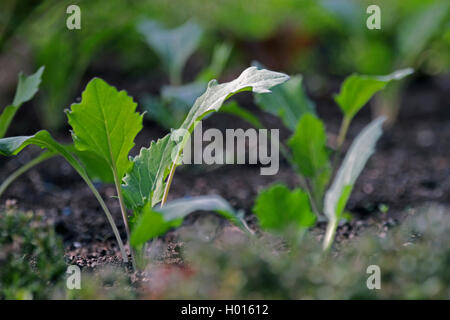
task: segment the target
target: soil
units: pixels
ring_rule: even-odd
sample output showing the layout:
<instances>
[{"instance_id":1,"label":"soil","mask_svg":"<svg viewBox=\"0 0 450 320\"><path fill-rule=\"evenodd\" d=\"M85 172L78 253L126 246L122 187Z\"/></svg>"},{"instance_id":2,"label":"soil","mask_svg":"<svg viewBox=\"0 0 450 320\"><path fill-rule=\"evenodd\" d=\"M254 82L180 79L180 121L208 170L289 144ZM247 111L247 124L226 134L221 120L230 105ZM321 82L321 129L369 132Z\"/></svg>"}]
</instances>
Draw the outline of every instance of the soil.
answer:
<instances>
[{"instance_id":1,"label":"soil","mask_svg":"<svg viewBox=\"0 0 450 320\"><path fill-rule=\"evenodd\" d=\"M450 109L448 104L449 76L432 78L422 77L409 84L403 96L401 110L397 123L383 135L373 156L358 180L347 208L354 215L354 220L338 227L337 241L354 238L369 226L375 226L381 236L389 229L400 222L408 208L428 202L450 203ZM67 262L87 268L94 268L107 264L121 264L121 258L111 229L98 203L81 179L62 158L54 158L31 170L11 185L3 197L1 207L7 199L14 199L21 210L42 210L64 240ZM170 199L196 195L217 194L230 201L234 207L245 210L250 227L257 230L256 220L250 211L258 191L277 181L294 187L297 182L296 175L286 163L281 162L279 174L272 176L260 176L259 166L241 165L230 165L218 167L196 166L180 167L175 175L170 194ZM336 138L341 118L339 111L331 98L333 92L337 92L340 81L332 82L326 94L313 98L316 102L319 115L325 120L330 142ZM18 156L8 159L0 158L0 177L4 178L12 171L38 153L38 149L28 148ZM97 185L111 211L125 240L125 233L118 203L114 196L116 191L112 185ZM132 152L136 154L141 146L147 147L151 140L162 136L166 133L154 123L146 121ZM171 231L161 239L166 245L163 262L181 264L178 252L177 231ZM204 126L223 128L249 127L246 123L224 114L216 114L206 120ZM370 108L365 108L355 119L350 128L347 141L351 141L371 119ZM243 93L239 98L240 103L253 111L258 111L252 104L251 95ZM271 128L282 127L276 118L263 114L263 121ZM185 220L184 225L194 224L208 213L195 213ZM138 92L154 85L147 85L140 79L138 88L129 88L130 94L140 97ZM70 137L68 133L56 135L60 142L70 142ZM320 237L323 233L324 225L320 223L314 231ZM382 204L389 207L387 214L380 211ZM281 138L288 137L288 131L281 131ZM121 84L117 87L128 89Z\"/></svg>"}]
</instances>

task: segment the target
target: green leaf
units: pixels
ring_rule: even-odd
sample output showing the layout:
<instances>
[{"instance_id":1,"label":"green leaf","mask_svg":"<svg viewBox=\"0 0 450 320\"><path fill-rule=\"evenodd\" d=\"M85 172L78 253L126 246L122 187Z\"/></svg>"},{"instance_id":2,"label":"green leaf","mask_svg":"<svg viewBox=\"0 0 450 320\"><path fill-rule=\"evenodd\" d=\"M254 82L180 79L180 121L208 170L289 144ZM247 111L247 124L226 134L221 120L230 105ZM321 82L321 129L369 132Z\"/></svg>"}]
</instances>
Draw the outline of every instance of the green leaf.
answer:
<instances>
[{"instance_id":1,"label":"green leaf","mask_svg":"<svg viewBox=\"0 0 450 320\"><path fill-rule=\"evenodd\" d=\"M209 195L207 196L202 196L190 197L174 200L168 203L164 206L155 210L163 214L164 218L169 221L185 217L189 214L196 211L216 211L224 217L240 227L244 227L239 215L229 203L229 202L217 195Z\"/></svg>"},{"instance_id":2,"label":"green leaf","mask_svg":"<svg viewBox=\"0 0 450 320\"><path fill-rule=\"evenodd\" d=\"M147 42L155 51L158 55L170 76L172 84L179 84L181 81L181 74L187 60L198 47L202 33L201 27L196 23L189 21L179 27L172 29L164 29L157 21L145 20L138 25L138 29L145 37Z\"/></svg>"},{"instance_id":3,"label":"green leaf","mask_svg":"<svg viewBox=\"0 0 450 320\"><path fill-rule=\"evenodd\" d=\"M293 159L301 174L306 177L313 177L319 175L321 172L328 171L330 167L328 153L326 146L327 139L325 129L322 121L312 114L305 114L300 120L294 133L288 142L293 154Z\"/></svg>"},{"instance_id":4,"label":"green leaf","mask_svg":"<svg viewBox=\"0 0 450 320\"><path fill-rule=\"evenodd\" d=\"M171 163L171 154L169 145L173 145L173 141L170 140L170 135L166 135L164 138L160 139L156 142L152 141L149 148L141 148L139 155L133 158L134 165L132 170L125 176L122 188L125 202L127 206L132 209L136 209L143 206L149 201L152 207L161 201L164 189L164 180L167 176L169 167Z\"/></svg>"},{"instance_id":5,"label":"green leaf","mask_svg":"<svg viewBox=\"0 0 450 320\"><path fill-rule=\"evenodd\" d=\"M45 67L42 66L33 74L29 76L25 76L20 72L19 77L18 84L15 95L12 105L7 106L4 110L0 116L0 138L3 138L14 116L22 104L32 99L38 90Z\"/></svg>"},{"instance_id":6,"label":"green leaf","mask_svg":"<svg viewBox=\"0 0 450 320\"><path fill-rule=\"evenodd\" d=\"M73 145L73 148L68 149L77 156L84 166L88 175L91 179L95 181L99 181L105 183L114 183L114 178L111 170L107 162L101 157L94 153L90 151L81 151L77 149Z\"/></svg>"},{"instance_id":7,"label":"green leaf","mask_svg":"<svg viewBox=\"0 0 450 320\"><path fill-rule=\"evenodd\" d=\"M306 193L299 189L290 190L285 185L276 184L265 190L260 193L257 198L253 210L259 220L261 227L267 230L277 231L281 232L285 231L291 227L301 228L313 226L317 218L310 207L308 196Z\"/></svg>"},{"instance_id":8,"label":"green leaf","mask_svg":"<svg viewBox=\"0 0 450 320\"><path fill-rule=\"evenodd\" d=\"M172 228L180 226L184 219L180 218L170 221L166 221L161 213L154 211L150 206L149 201L143 208L139 210L137 221L134 223L130 239L130 244L134 247L138 247L144 244L149 240L158 236L162 235Z\"/></svg>"},{"instance_id":9,"label":"green leaf","mask_svg":"<svg viewBox=\"0 0 450 320\"><path fill-rule=\"evenodd\" d=\"M136 136L142 128L142 116L135 112L137 104L123 91L119 91L102 80L98 78L93 78L88 84L82 95L81 103L77 104L72 104L71 110L67 112L68 120L73 129L72 134L76 148L81 151L88 151L94 153L106 162L114 175L117 174L117 179L120 181L132 165L128 157L129 152L134 145L134 140Z\"/></svg>"},{"instance_id":10,"label":"green leaf","mask_svg":"<svg viewBox=\"0 0 450 320\"><path fill-rule=\"evenodd\" d=\"M385 119L381 117L376 119L363 129L353 142L346 155L341 165L331 186L325 196L324 207L325 215L331 220L338 219L344 209L354 184L371 155L374 153L376 143L382 134L382 125Z\"/></svg>"},{"instance_id":11,"label":"green leaf","mask_svg":"<svg viewBox=\"0 0 450 320\"><path fill-rule=\"evenodd\" d=\"M168 231L170 228L177 227L181 224L184 218L189 214L196 211L215 211L239 226L244 227L240 219L228 202L219 196L199 196L195 197L175 200L168 203L163 208L151 209L149 201L139 213L137 220L133 226L131 237L131 244L136 247L141 245L153 238L161 235Z\"/></svg>"},{"instance_id":12,"label":"green leaf","mask_svg":"<svg viewBox=\"0 0 450 320\"><path fill-rule=\"evenodd\" d=\"M250 112L243 108L235 101L231 101L231 102L224 104L220 110L221 113L224 113L233 115L238 117L246 121L252 125L256 128L264 128L263 124L261 123L257 117Z\"/></svg>"},{"instance_id":13,"label":"green leaf","mask_svg":"<svg viewBox=\"0 0 450 320\"><path fill-rule=\"evenodd\" d=\"M308 99L302 85L303 78L300 74L292 77L285 83L273 89L273 93L269 94L259 95L255 96L256 104L264 110L280 118L285 126L293 131L294 131L300 118L305 114L310 113L315 113L315 107L312 101Z\"/></svg>"},{"instance_id":14,"label":"green leaf","mask_svg":"<svg viewBox=\"0 0 450 320\"><path fill-rule=\"evenodd\" d=\"M230 82L222 84L218 84L216 80L210 81L205 93L197 99L183 123L179 129L174 131L170 134L170 138L165 146L157 151L153 156L158 159L165 159L159 167L150 166L144 161L137 161L142 158L137 158L133 159L134 165L131 172L127 175L137 177L151 177L156 176L155 167L160 173L175 169L179 164L179 160L184 147L188 140L190 135L198 121L202 120L206 115L214 111L218 111L226 99L239 92L252 90L258 93L270 92L270 88L285 81L289 78L287 75L263 69L261 70L255 67L249 67L241 73L238 78ZM141 183L138 179L131 179L126 176L127 185L129 190L141 190L148 193L139 194L140 200L134 200L129 202L134 205L140 205L151 199L154 206L160 199L154 198L147 188L142 188ZM161 186L166 176L159 174L157 177L158 181L151 183L155 185ZM166 162L166 155L171 155L171 162ZM135 197L127 196L130 199Z\"/></svg>"},{"instance_id":15,"label":"green leaf","mask_svg":"<svg viewBox=\"0 0 450 320\"><path fill-rule=\"evenodd\" d=\"M346 117L353 118L360 109L370 100L373 95L384 88L391 80L399 80L413 73L413 69L409 68L405 69L402 69L385 76L370 76L354 74L346 78L341 87L340 93L335 96L335 100Z\"/></svg>"},{"instance_id":16,"label":"green leaf","mask_svg":"<svg viewBox=\"0 0 450 320\"><path fill-rule=\"evenodd\" d=\"M188 132L192 132L196 122L202 120L208 113L218 111L221 107L225 100L237 93L245 91L252 91L258 93L271 93L269 89L288 80L290 77L282 73L275 72L264 69L259 69L256 67L249 67L241 73L239 77L232 81L222 84L218 84L217 80L213 80L209 82L206 92L197 99L194 104L182 125L180 129Z\"/></svg>"}]
</instances>

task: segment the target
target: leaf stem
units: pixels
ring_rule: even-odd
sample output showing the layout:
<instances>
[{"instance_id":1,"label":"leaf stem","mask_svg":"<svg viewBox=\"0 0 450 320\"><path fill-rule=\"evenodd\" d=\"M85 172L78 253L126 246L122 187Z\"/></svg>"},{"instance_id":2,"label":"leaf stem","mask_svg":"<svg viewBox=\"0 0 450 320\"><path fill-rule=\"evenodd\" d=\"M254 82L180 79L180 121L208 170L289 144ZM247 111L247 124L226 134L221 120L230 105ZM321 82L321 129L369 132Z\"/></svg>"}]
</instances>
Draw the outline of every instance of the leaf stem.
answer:
<instances>
[{"instance_id":1,"label":"leaf stem","mask_svg":"<svg viewBox=\"0 0 450 320\"><path fill-rule=\"evenodd\" d=\"M109 222L112 228L120 249L123 260L126 264L128 261L128 257L123 243L116 225L110 212L108 208L100 195L95 187L90 180L86 179L82 176L82 177L89 187L99 202L106 215Z\"/></svg>"},{"instance_id":2,"label":"leaf stem","mask_svg":"<svg viewBox=\"0 0 450 320\"><path fill-rule=\"evenodd\" d=\"M323 244L323 250L324 252L328 252L329 251L331 247L335 236L338 223L338 219L334 218L330 220L327 226Z\"/></svg>"},{"instance_id":3,"label":"leaf stem","mask_svg":"<svg viewBox=\"0 0 450 320\"><path fill-rule=\"evenodd\" d=\"M334 155L332 166L332 172L334 172L337 170L337 166L342 153L342 149L348 130L349 126L351 122L352 118L344 115L341 125L339 133L337 140L336 152Z\"/></svg>"},{"instance_id":4,"label":"leaf stem","mask_svg":"<svg viewBox=\"0 0 450 320\"><path fill-rule=\"evenodd\" d=\"M27 171L33 167L50 158L57 155L53 153L48 151L45 151L35 158L22 166L15 171L4 180L0 186L0 198L4 192L9 186L10 184Z\"/></svg>"},{"instance_id":5,"label":"leaf stem","mask_svg":"<svg viewBox=\"0 0 450 320\"><path fill-rule=\"evenodd\" d=\"M337 140L337 148L339 154L340 152L340 151L345 140L348 129L352 118L347 116L344 116L342 121L339 133Z\"/></svg>"},{"instance_id":6,"label":"leaf stem","mask_svg":"<svg viewBox=\"0 0 450 320\"><path fill-rule=\"evenodd\" d=\"M130 229L129 227L127 213L121 188L120 180L119 180L116 168L114 165L113 171L113 175L117 194L119 199L119 203L124 223L128 241L130 241L131 237L130 236ZM137 270L136 267L133 250L130 244L129 249L131 257L131 260L133 267L134 270Z\"/></svg>"},{"instance_id":7,"label":"leaf stem","mask_svg":"<svg viewBox=\"0 0 450 320\"><path fill-rule=\"evenodd\" d=\"M180 152L178 152L176 157L172 164L165 188L164 191L163 197L161 203L161 208L166 202L168 197L168 193L171 185L176 168L176 164L178 163L179 155L180 157Z\"/></svg>"}]
</instances>

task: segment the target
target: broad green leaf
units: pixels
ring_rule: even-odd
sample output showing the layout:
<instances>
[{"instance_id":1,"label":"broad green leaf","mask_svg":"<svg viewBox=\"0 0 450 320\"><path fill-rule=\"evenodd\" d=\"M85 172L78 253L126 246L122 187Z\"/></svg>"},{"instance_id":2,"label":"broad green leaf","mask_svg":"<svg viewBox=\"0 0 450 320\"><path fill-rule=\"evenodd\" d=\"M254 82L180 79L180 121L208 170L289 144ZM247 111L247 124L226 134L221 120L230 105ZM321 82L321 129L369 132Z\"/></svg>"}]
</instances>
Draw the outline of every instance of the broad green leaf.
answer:
<instances>
[{"instance_id":1,"label":"broad green leaf","mask_svg":"<svg viewBox=\"0 0 450 320\"><path fill-rule=\"evenodd\" d=\"M273 89L273 93L269 94L259 95L255 96L256 104L264 110L280 118L286 127L293 131L295 130L298 122L303 115L309 113L315 113L315 107L312 101L309 100L304 91L302 83L304 78L300 75L297 75L292 77L285 83Z\"/></svg>"},{"instance_id":2,"label":"broad green leaf","mask_svg":"<svg viewBox=\"0 0 450 320\"><path fill-rule=\"evenodd\" d=\"M41 82L41 78L44 71L44 66L42 66L33 74L29 76L24 76L21 72L19 75L19 79L13 103L5 108L0 116L0 138L3 138L14 116L22 104L32 99L38 90L39 86Z\"/></svg>"},{"instance_id":3,"label":"broad green leaf","mask_svg":"<svg viewBox=\"0 0 450 320\"><path fill-rule=\"evenodd\" d=\"M142 128L142 116L135 112L137 104L123 91L119 91L102 80L98 78L94 78L88 84L82 95L81 103L77 104L72 104L71 109L67 113L69 123L73 129L72 134L76 148L81 151L88 151L93 153L101 158L107 163L113 174L117 174L117 179L120 181L132 165L128 157L129 152L134 145L134 140L136 136Z\"/></svg>"},{"instance_id":4,"label":"broad green leaf","mask_svg":"<svg viewBox=\"0 0 450 320\"><path fill-rule=\"evenodd\" d=\"M243 108L235 101L231 101L231 102L224 104L220 110L221 113L224 113L233 115L238 117L246 121L252 125L256 128L264 128L263 124L260 121L257 117L250 112Z\"/></svg>"},{"instance_id":5,"label":"broad green leaf","mask_svg":"<svg viewBox=\"0 0 450 320\"><path fill-rule=\"evenodd\" d=\"M312 114L305 114L300 120L292 137L289 139L288 144L292 151L293 159L301 174L307 177L313 177L324 171L328 171L330 167L328 153L326 146L327 139L325 129L322 121Z\"/></svg>"},{"instance_id":6,"label":"broad green leaf","mask_svg":"<svg viewBox=\"0 0 450 320\"><path fill-rule=\"evenodd\" d=\"M197 99L186 118L181 127L182 130L186 130L190 132L194 129L194 124L210 112L218 111L221 107L225 100L239 92L246 91L252 91L258 93L271 93L269 89L288 80L290 77L282 73L275 72L264 69L259 69L256 67L249 67L241 73L239 77L232 81L222 84L218 84L217 80L213 80L209 82L206 92Z\"/></svg>"},{"instance_id":7,"label":"broad green leaf","mask_svg":"<svg viewBox=\"0 0 450 320\"><path fill-rule=\"evenodd\" d=\"M281 232L285 231L291 227L301 228L302 227L309 227L315 224L316 218L310 207L308 196L306 193L299 189L290 190L285 185L276 184L265 190L260 193L257 198L253 210L258 218L261 227L267 230L277 231Z\"/></svg>"},{"instance_id":8,"label":"broad green leaf","mask_svg":"<svg viewBox=\"0 0 450 320\"><path fill-rule=\"evenodd\" d=\"M101 157L95 153L88 151L81 151L77 149L73 146L68 146L70 151L75 154L84 166L88 175L91 179L95 181L99 181L105 183L114 183L114 178L111 170L107 162Z\"/></svg>"},{"instance_id":9,"label":"broad green leaf","mask_svg":"<svg viewBox=\"0 0 450 320\"><path fill-rule=\"evenodd\" d=\"M164 234L169 230L176 227L180 226L183 221L183 218L179 218L174 220L168 221L165 220L163 215L156 211L152 210L148 201L145 206L140 210L136 221L133 226L130 238L130 244L134 247L138 247L144 244L151 239Z\"/></svg>"},{"instance_id":10,"label":"broad green leaf","mask_svg":"<svg viewBox=\"0 0 450 320\"><path fill-rule=\"evenodd\" d=\"M341 87L340 93L335 96L335 100L346 117L353 118L360 109L370 100L373 95L384 88L391 80L399 80L413 73L413 69L409 68L405 69L402 69L385 76L370 76L354 74L346 78Z\"/></svg>"},{"instance_id":11,"label":"broad green leaf","mask_svg":"<svg viewBox=\"0 0 450 320\"><path fill-rule=\"evenodd\" d=\"M151 202L151 207L155 206L161 199L164 189L164 179L166 178L171 161L171 148L167 146L174 144L170 139L170 135L166 135L164 138L160 139L156 142L152 141L149 148L141 148L139 155L133 158L134 167L125 177L122 187L125 202L128 208L135 209L144 206L147 202Z\"/></svg>"},{"instance_id":12,"label":"broad green leaf","mask_svg":"<svg viewBox=\"0 0 450 320\"><path fill-rule=\"evenodd\" d=\"M370 157L374 152L376 143L382 134L382 125L385 119L381 117L376 119L363 129L353 142L346 155L337 173L331 186L325 196L324 207L325 215L331 220L338 219L338 217L345 207L345 205L350 195L351 190L356 180Z\"/></svg>"},{"instance_id":13,"label":"broad green leaf","mask_svg":"<svg viewBox=\"0 0 450 320\"><path fill-rule=\"evenodd\" d=\"M143 244L153 238L162 235L171 228L179 226L187 215L196 211L215 211L239 226L243 228L243 224L237 214L227 201L219 196L200 196L196 197L175 200L168 203L163 207L155 209L150 207L149 201L139 213L136 221L133 226L131 237L131 244L136 247Z\"/></svg>"},{"instance_id":14,"label":"broad green leaf","mask_svg":"<svg viewBox=\"0 0 450 320\"><path fill-rule=\"evenodd\" d=\"M184 147L188 140L190 135L198 121L202 120L206 115L214 111L218 111L226 99L239 92L252 90L258 93L270 92L270 88L285 81L289 78L287 75L263 69L261 70L255 67L249 67L241 73L238 78L230 82L222 84L218 84L216 80L210 81L205 93L196 100L185 120L179 129L174 131L170 134L170 139L167 143L164 148L155 153L154 157L160 159L165 159L165 155L171 155L171 159L169 163L163 162L161 167L150 166L143 161L136 161L141 158L135 158L133 168L128 175L138 177L151 177L156 176L155 168L161 173L173 169L177 166ZM161 199L157 199L149 193L145 194L140 194L141 201L134 200L133 204L142 204L152 198L152 205L154 205ZM126 179L129 190L149 190L141 187L138 179L129 179L127 176ZM164 180L165 176L160 174L157 178L159 180ZM163 185L162 181L156 181L154 184L159 186Z\"/></svg>"},{"instance_id":15,"label":"broad green leaf","mask_svg":"<svg viewBox=\"0 0 450 320\"><path fill-rule=\"evenodd\" d=\"M157 21L145 20L138 25L138 29L145 37L147 42L155 51L163 63L170 76L172 84L179 84L181 81L181 74L187 60L197 48L202 34L202 30L200 26L193 22L189 21L179 27L172 29L164 29Z\"/></svg>"}]
</instances>

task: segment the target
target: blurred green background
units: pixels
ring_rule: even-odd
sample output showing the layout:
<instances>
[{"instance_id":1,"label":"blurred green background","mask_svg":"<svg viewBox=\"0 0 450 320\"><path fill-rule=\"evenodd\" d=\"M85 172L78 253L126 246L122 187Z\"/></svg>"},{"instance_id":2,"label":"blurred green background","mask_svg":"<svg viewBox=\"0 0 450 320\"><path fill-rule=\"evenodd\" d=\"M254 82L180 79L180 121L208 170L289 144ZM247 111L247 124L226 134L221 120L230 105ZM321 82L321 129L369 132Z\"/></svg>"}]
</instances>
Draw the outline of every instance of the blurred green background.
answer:
<instances>
[{"instance_id":1,"label":"blurred green background","mask_svg":"<svg viewBox=\"0 0 450 320\"><path fill-rule=\"evenodd\" d=\"M231 0L209 1L183 0L159 0L61 1L3 0L0 5L0 105L4 105L13 90L18 72L22 70L30 73L42 65L46 66L42 88L34 116L38 118L41 126L52 129L60 129L64 122L64 110L79 94L83 79L95 75L112 75L124 83L135 83L130 90L154 110L162 110L169 105L173 110L182 109L190 99L178 99L176 104L161 88L165 85L191 84L212 77L219 77L244 67L256 60L270 68L293 74L301 73L314 79L325 79L330 76L341 76L356 72L368 74L386 74L401 67L414 67L421 74L435 75L447 73L450 67L450 35L449 2L445 0L370 1L356 0ZM175 41L173 52L187 51L186 61L181 61L181 73L177 81L166 67L171 51L163 52L152 46L148 36L139 27L147 18L158 24L160 28L175 28L189 21L199 27L200 36L194 45L189 29L182 41ZM71 4L77 4L81 9L81 30L68 30L66 26L66 8ZM369 30L366 26L366 9L372 3L381 7L381 30ZM378 100L381 105L398 100L402 88L393 88ZM164 114L149 115L165 128L174 124L164 120ZM184 48L189 42L194 48ZM221 53L218 46L225 45ZM311 85L312 90L321 85Z\"/></svg>"}]
</instances>

